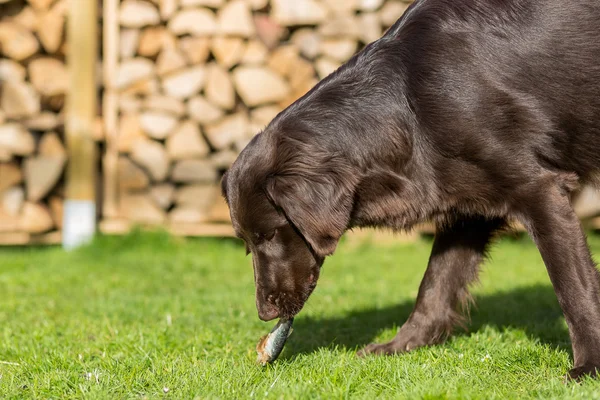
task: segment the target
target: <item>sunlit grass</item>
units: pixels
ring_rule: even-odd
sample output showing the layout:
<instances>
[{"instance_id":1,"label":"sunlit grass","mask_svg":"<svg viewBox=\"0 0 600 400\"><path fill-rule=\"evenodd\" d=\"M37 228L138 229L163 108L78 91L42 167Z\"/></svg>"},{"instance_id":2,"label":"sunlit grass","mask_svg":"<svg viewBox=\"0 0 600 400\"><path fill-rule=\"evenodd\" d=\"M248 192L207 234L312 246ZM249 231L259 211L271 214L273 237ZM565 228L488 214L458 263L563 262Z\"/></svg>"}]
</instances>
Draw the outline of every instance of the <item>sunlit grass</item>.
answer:
<instances>
[{"instance_id":1,"label":"sunlit grass","mask_svg":"<svg viewBox=\"0 0 600 400\"><path fill-rule=\"evenodd\" d=\"M390 340L411 311L432 243L424 240L413 244L385 245L342 243L336 255L326 262L317 290L294 323L294 330L279 361L266 369L256 365L255 343L275 324L259 322L255 312L252 266L239 243L228 240L181 240L161 234L134 233L126 237L98 239L92 246L69 254L58 248L0 249L0 398L265 398L522 398L600 398L600 383L591 380L579 385L564 385L562 379L572 363L567 329L539 254L529 240L504 240L495 248L474 291L477 302L469 332L458 331L446 344L395 357L359 359L354 350L372 341ZM590 238L594 252L600 252L600 238Z\"/></svg>"}]
</instances>

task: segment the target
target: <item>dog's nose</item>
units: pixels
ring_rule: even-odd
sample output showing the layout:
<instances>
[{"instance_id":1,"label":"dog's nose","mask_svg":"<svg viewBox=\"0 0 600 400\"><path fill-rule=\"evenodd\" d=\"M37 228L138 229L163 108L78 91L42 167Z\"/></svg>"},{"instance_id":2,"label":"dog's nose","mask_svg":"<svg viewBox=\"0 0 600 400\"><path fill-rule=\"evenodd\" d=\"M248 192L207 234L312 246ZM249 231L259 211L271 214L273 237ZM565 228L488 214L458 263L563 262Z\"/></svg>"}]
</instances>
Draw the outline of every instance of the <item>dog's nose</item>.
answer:
<instances>
[{"instance_id":1,"label":"dog's nose","mask_svg":"<svg viewBox=\"0 0 600 400\"><path fill-rule=\"evenodd\" d=\"M274 319L278 317L279 315L279 311L277 307L269 303L265 303L267 304L263 304L259 305L258 310L258 315L261 320L266 322Z\"/></svg>"}]
</instances>

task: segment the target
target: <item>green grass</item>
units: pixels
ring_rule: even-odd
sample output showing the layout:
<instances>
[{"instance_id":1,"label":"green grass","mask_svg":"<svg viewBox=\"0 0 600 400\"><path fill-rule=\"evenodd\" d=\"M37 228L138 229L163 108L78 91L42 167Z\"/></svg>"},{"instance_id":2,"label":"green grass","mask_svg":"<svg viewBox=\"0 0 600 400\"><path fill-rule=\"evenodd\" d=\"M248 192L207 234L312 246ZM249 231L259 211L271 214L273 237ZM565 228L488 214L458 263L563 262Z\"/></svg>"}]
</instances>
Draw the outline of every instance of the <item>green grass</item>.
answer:
<instances>
[{"instance_id":1,"label":"green grass","mask_svg":"<svg viewBox=\"0 0 600 400\"><path fill-rule=\"evenodd\" d=\"M474 290L478 308L472 310L470 332L457 332L446 344L394 357L358 359L354 351L369 342L390 340L411 311L432 243L425 241L404 245L342 244L335 256L326 262L318 288L294 323L294 331L279 361L266 368L257 367L254 347L258 339L275 324L262 322L256 317L251 261L236 241L174 239L165 235L136 233L120 238L100 238L91 246L69 254L58 248L0 249L0 398L177 398L421 398L425 399L488 398L600 398L600 382L588 380L580 384L563 384L562 378L572 364L568 332L539 255L529 240L504 240L495 247L490 261L485 265L480 284ZM596 254L600 249L600 238L589 239Z\"/></svg>"}]
</instances>

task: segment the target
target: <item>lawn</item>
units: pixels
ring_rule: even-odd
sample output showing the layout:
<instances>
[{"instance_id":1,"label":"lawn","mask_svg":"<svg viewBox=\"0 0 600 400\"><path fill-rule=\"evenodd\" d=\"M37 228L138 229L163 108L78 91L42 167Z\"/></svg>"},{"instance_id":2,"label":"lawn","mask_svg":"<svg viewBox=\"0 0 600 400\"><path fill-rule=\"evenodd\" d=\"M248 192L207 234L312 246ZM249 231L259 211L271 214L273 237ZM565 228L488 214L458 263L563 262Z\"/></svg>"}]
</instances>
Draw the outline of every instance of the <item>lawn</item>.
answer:
<instances>
[{"instance_id":1,"label":"lawn","mask_svg":"<svg viewBox=\"0 0 600 400\"><path fill-rule=\"evenodd\" d=\"M600 398L600 382L588 380L580 384L564 384L562 378L572 363L567 329L539 255L530 241L504 239L496 246L474 291L477 302L469 332L459 331L445 344L394 357L359 359L354 351L369 342L390 340L411 310L431 245L427 240L409 244L342 243L336 255L326 262L318 288L294 323L294 330L279 361L265 369L256 365L255 342L275 324L260 322L255 312L253 278L250 257L245 257L243 247L235 241L176 239L161 233L136 233L123 237L100 237L93 245L69 254L58 248L0 249L0 398L179 398L412 398L435 399L458 398ZM589 238L595 253L600 252L600 237Z\"/></svg>"}]
</instances>

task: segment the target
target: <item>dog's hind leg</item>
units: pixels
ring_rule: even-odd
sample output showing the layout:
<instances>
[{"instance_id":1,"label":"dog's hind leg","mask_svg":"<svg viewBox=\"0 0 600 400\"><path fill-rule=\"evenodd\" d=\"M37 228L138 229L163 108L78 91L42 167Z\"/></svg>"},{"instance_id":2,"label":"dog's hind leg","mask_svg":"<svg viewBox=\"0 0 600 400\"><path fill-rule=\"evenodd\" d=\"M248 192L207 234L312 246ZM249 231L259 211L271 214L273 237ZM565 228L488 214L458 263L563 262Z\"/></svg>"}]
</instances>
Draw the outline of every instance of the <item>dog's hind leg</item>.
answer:
<instances>
[{"instance_id":1,"label":"dog's hind leg","mask_svg":"<svg viewBox=\"0 0 600 400\"><path fill-rule=\"evenodd\" d=\"M573 348L574 368L569 372L570 378L578 378L584 375L597 375L600 370L600 276L591 257L581 225L570 203L568 192L558 183L553 183L531 190L532 197L522 202L522 220L539 249L547 269L568 326Z\"/></svg>"},{"instance_id":2,"label":"dog's hind leg","mask_svg":"<svg viewBox=\"0 0 600 400\"><path fill-rule=\"evenodd\" d=\"M454 223L438 228L427 269L420 286L415 308L392 341L384 344L369 344L358 355L375 354L391 354L409 351L418 347L440 343L446 339L455 325L464 323L464 317L458 312L460 307L467 307L470 299L467 286L477 279L479 268L494 233L505 226L505 219L486 219L482 217L467 217L458 219Z\"/></svg>"}]
</instances>

